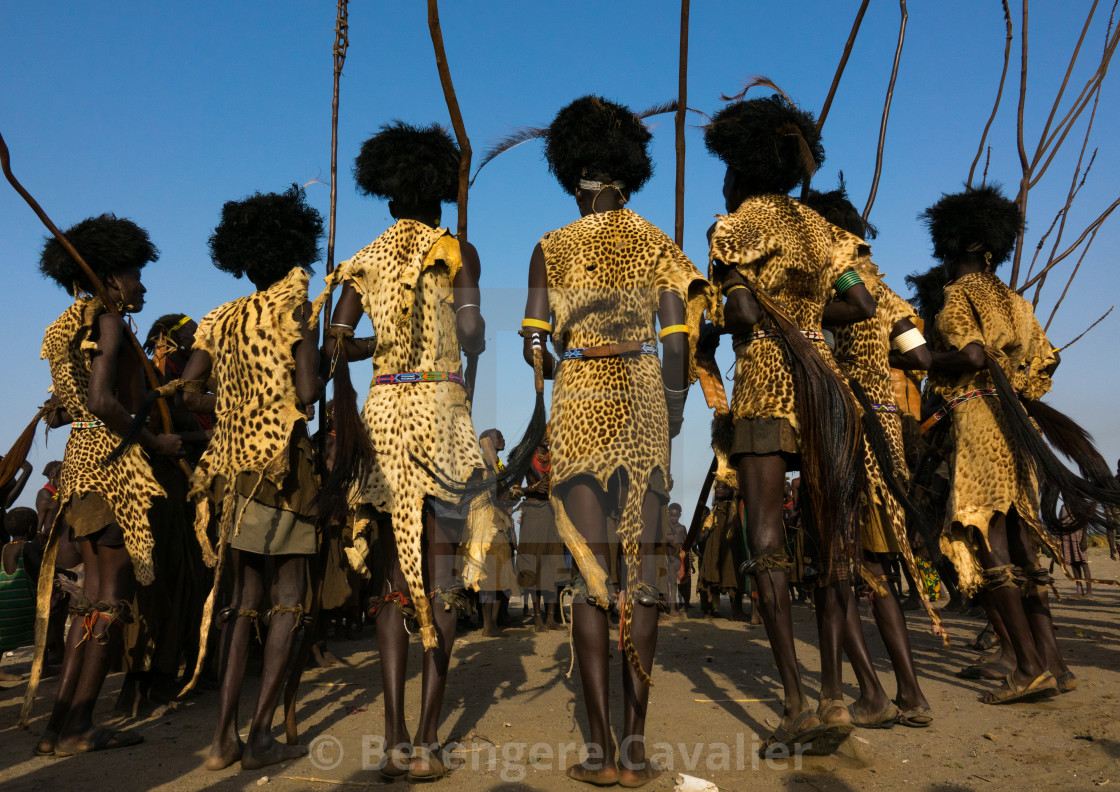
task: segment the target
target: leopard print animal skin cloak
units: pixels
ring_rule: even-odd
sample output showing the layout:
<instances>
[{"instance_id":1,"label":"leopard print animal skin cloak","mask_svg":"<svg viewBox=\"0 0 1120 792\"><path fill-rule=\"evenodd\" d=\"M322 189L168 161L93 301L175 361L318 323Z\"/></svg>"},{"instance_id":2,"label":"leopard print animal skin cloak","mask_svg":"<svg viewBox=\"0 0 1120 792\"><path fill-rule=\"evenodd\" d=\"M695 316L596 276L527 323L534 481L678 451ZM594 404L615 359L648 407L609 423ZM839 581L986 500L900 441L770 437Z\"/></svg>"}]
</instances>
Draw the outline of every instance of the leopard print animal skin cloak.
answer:
<instances>
[{"instance_id":1,"label":"leopard print animal skin cloak","mask_svg":"<svg viewBox=\"0 0 1120 792\"><path fill-rule=\"evenodd\" d=\"M845 376L859 382L873 404L896 405L896 401L889 360L891 334L897 322L905 319L917 321L917 311L884 282L878 268L868 256L856 261L855 269L876 301L876 314L869 319L833 328L836 345L834 356L837 364ZM908 538L905 511L885 485L882 472L865 438L864 453L867 487L861 498L864 549L873 552L900 552L913 580L921 580ZM903 447L902 419L900 413L880 412L875 414L884 430L896 474L905 485L910 475ZM922 604L940 634L941 619L922 590Z\"/></svg>"},{"instance_id":2,"label":"leopard print animal skin cloak","mask_svg":"<svg viewBox=\"0 0 1120 792\"><path fill-rule=\"evenodd\" d=\"M552 503L559 533L586 580L591 597L607 602L607 571L602 569L567 514L557 490L577 476L591 476L605 492L614 474L625 472L629 489L617 529L627 559L638 559L642 503L652 473L657 470L670 482L668 418L659 359L654 355L640 354L561 362L554 378L550 424ZM559 349L580 348L630 341L655 342L654 320L662 294L675 294L685 305L689 339L688 385L697 379L695 352L701 315L709 306L709 287L700 272L662 231L629 209L588 215L542 238L554 340ZM624 651L639 674L643 675L628 632L638 565L629 566L623 628Z\"/></svg>"},{"instance_id":3,"label":"leopard print animal skin cloak","mask_svg":"<svg viewBox=\"0 0 1120 792\"><path fill-rule=\"evenodd\" d=\"M447 381L376 385L377 375L407 372L459 372L461 364L452 285L462 264L458 241L444 228L433 228L414 220L399 220L372 243L338 265L330 280L332 285L348 281L356 287L377 338L373 362L374 378L362 414L375 451L371 475L355 495L355 500L391 516L401 566L417 615L424 648L436 648L437 638L422 574L422 546L424 503L427 497L454 503L461 499L426 472L412 456L419 454L448 481L464 482L485 469L463 385ZM497 519L490 492L473 500L467 530L463 583L476 590Z\"/></svg>"},{"instance_id":4,"label":"leopard print animal skin cloak","mask_svg":"<svg viewBox=\"0 0 1120 792\"><path fill-rule=\"evenodd\" d=\"M152 557L153 541L148 515L153 500L166 494L156 480L144 451L139 445L132 446L122 458L107 466L101 464L122 439L107 426L71 429L65 449L59 490L60 516L64 517L71 498L89 493L97 493L109 504L124 534L126 547L133 564L137 582L141 585L152 584L155 573ZM99 421L87 406L91 366L91 353L97 350L97 343L90 338L103 311L99 299L78 299L47 329L40 357L49 361L55 394L74 421Z\"/></svg>"},{"instance_id":5,"label":"leopard print animal skin cloak","mask_svg":"<svg viewBox=\"0 0 1120 792\"><path fill-rule=\"evenodd\" d=\"M1029 461L1015 445L998 396L973 398L956 406L950 413L952 448L950 459L951 487L946 524L941 537L942 550L957 566L963 593L973 594L983 586L981 567L975 555L973 526L986 542L989 523L995 514L1006 514L1013 507L1027 527L1033 543L1053 558L1062 559L1060 548L1040 522L1038 484ZM945 286L945 304L934 323L938 350L962 349L970 343L980 343L998 362L1017 392L1035 400L1049 391L1052 383L1045 369L1054 362L1053 348L1035 317L1032 306L991 273L971 273ZM973 390L993 387L988 371L956 372L941 370L930 373L931 389L948 400Z\"/></svg>"},{"instance_id":6,"label":"leopard print animal skin cloak","mask_svg":"<svg viewBox=\"0 0 1120 792\"><path fill-rule=\"evenodd\" d=\"M215 567L214 584L205 603L201 629L201 647L194 677L185 689L191 689L203 665L205 649L219 586L226 546L239 529L236 481L241 472L253 472L280 488L289 471L289 447L294 429L307 418L297 399L294 381L295 361L292 349L302 338L300 325L293 315L307 300L309 276L298 266L270 287L224 304L210 311L198 325L193 350L206 352L212 360L211 378L217 397L213 435L192 476L188 497L196 503L195 532L207 565ZM225 493L220 508L217 551L211 547L206 531L214 511L213 492L218 484L224 484ZM312 306L311 327L316 326L325 291Z\"/></svg>"},{"instance_id":7,"label":"leopard print animal skin cloak","mask_svg":"<svg viewBox=\"0 0 1120 792\"><path fill-rule=\"evenodd\" d=\"M110 507L122 531L139 585L149 585L154 581L155 571L152 554L154 543L148 514L154 499L167 495L156 479L145 453L137 444L109 466L100 464L123 439L106 425L86 428L72 428L66 443L58 495L60 506L44 554L37 592L36 640L31 675L19 719L25 728L42 672L59 531L65 530L65 514L73 497L93 493L100 495ZM100 422L87 406L92 361L91 354L97 350L97 342L90 337L105 310L98 298L80 298L47 328L41 350L41 359L46 359L50 366L54 393L74 422Z\"/></svg>"},{"instance_id":8,"label":"leopard print animal skin cloak","mask_svg":"<svg viewBox=\"0 0 1120 792\"><path fill-rule=\"evenodd\" d=\"M828 223L815 212L788 196L772 194L749 198L732 214L718 216L711 234L709 276L716 261L736 268L738 272L770 294L802 331L821 331L821 316L825 304L833 298L835 280L871 252L865 241ZM784 345L779 337L736 339L735 380L730 409L736 419L770 417L787 419L796 432L798 428L792 376L784 359ZM712 319L717 326L723 326L723 294L715 302ZM826 360L840 373L824 342L814 342ZM764 315L756 330L774 330L773 322Z\"/></svg>"}]
</instances>

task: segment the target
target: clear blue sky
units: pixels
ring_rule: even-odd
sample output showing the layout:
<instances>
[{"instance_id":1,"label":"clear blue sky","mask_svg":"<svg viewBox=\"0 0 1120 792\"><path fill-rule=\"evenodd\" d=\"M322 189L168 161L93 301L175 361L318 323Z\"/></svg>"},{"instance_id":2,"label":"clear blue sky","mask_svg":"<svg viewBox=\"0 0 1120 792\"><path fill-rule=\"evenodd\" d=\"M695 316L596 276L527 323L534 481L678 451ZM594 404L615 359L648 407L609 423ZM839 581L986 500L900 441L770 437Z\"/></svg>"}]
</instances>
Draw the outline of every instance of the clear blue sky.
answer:
<instances>
[{"instance_id":1,"label":"clear blue sky","mask_svg":"<svg viewBox=\"0 0 1120 792\"><path fill-rule=\"evenodd\" d=\"M16 173L60 227L108 210L148 228L163 257L145 271L148 305L136 320L143 333L162 312L183 311L197 317L250 288L211 267L205 243L225 200L329 176L333 2L7 3L0 28L0 128L9 144ZM441 15L451 68L475 152L516 126L546 124L562 104L593 91L640 109L676 96L679 4L665 1L445 3ZM904 274L930 266L929 241L916 216L943 192L961 189L994 97L1005 38L999 1L948 0L913 3L889 129L882 178L871 220L880 228L873 255L892 286L905 295ZM529 254L542 233L576 219L576 207L548 174L538 145L528 144L500 157L485 170L471 193L470 239L480 250L489 346L480 368L476 427L499 426L511 441L520 435L531 408L531 372L521 363L517 335ZM352 3L349 53L342 83L337 258L346 258L390 224L386 204L357 195L348 169L362 141L386 120L448 123L427 29L424 2ZM822 1L797 3L695 2L691 19L689 104L710 113L751 74L767 74L805 108L820 110L859 2ZM4 276L0 449L6 449L46 395L50 372L38 356L43 330L70 302L36 267L45 230L14 191L0 183L0 253ZM826 164L814 183L829 188L843 169L854 202L862 207L871 184L881 109L897 35L898 3L872 2L825 128ZM1107 457L1118 457L1115 353L1101 352L1117 330L1115 314L1066 354L1051 400L1092 430ZM1033 151L1089 1L1032 4L1026 140ZM1062 346L1117 300L1119 278L1107 255L1118 247L1116 224L1109 224L1097 239L1049 335ZM1104 85L1093 138L1103 147L1068 222L1076 233L1114 199L1120 102L1114 74ZM698 128L688 132L685 253L706 268L705 230L721 207L721 166L705 152ZM699 390L691 397L684 431L673 447L674 497L691 506L710 457L706 413ZM630 206L671 234L673 219L673 130L671 116L654 119L656 175ZM992 132L989 178L1014 188L1020 175L1015 143L1018 37L1003 106ZM1077 132L1031 197L1028 255L1064 200L1081 135ZM31 458L37 469L24 504L41 484L42 463L63 454L65 429L38 440ZM1085 44L1086 57L1071 83L1077 92L1103 42L1105 19L1100 19ZM1043 292L1040 314L1045 320L1069 269ZM326 215L329 189L312 183L308 196ZM454 207L445 208L445 221L454 226Z\"/></svg>"}]
</instances>

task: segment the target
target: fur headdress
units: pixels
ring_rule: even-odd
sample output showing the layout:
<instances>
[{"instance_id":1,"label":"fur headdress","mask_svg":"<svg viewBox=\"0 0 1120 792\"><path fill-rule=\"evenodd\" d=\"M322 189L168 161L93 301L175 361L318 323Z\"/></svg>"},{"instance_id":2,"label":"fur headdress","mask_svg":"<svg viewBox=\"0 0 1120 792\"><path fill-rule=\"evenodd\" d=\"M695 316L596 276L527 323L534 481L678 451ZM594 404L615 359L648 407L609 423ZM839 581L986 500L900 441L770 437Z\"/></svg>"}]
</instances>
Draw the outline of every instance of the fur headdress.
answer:
<instances>
[{"instance_id":1,"label":"fur headdress","mask_svg":"<svg viewBox=\"0 0 1120 792\"><path fill-rule=\"evenodd\" d=\"M1020 213L1016 204L1004 196L998 185L988 185L954 194L943 194L939 201L919 215L929 230L934 245L933 256L945 265L966 253L990 253L993 268L1007 260L1013 251L1020 223Z\"/></svg>"},{"instance_id":2,"label":"fur headdress","mask_svg":"<svg viewBox=\"0 0 1120 792\"><path fill-rule=\"evenodd\" d=\"M588 95L575 100L560 110L545 132L545 155L550 170L567 193L574 195L581 179L620 182L627 196L639 191L652 176L653 166L648 150L651 134L636 114L625 106L595 95Z\"/></svg>"},{"instance_id":3,"label":"fur headdress","mask_svg":"<svg viewBox=\"0 0 1120 792\"><path fill-rule=\"evenodd\" d=\"M838 188L824 193L811 188L803 203L832 224L863 239L874 239L877 235L877 229L869 223L865 223L860 213L849 199L841 172Z\"/></svg>"},{"instance_id":4,"label":"fur headdress","mask_svg":"<svg viewBox=\"0 0 1120 792\"><path fill-rule=\"evenodd\" d=\"M817 125L812 114L798 108L777 93L769 97L733 102L719 111L705 129L705 142L709 151L738 173L753 194L787 194L822 165L826 157Z\"/></svg>"},{"instance_id":5,"label":"fur headdress","mask_svg":"<svg viewBox=\"0 0 1120 792\"><path fill-rule=\"evenodd\" d=\"M384 126L363 144L354 164L353 173L360 193L400 202L408 207L417 207L436 202L455 203L458 195L458 172L460 165L460 150L446 129L436 124L418 128L398 120Z\"/></svg>"},{"instance_id":6,"label":"fur headdress","mask_svg":"<svg viewBox=\"0 0 1120 792\"><path fill-rule=\"evenodd\" d=\"M147 232L130 220L108 213L82 220L63 233L101 281L114 274L134 267L142 269L147 263L158 260L159 252L152 243ZM76 296L77 290L93 294L93 286L73 258L56 238L49 236L44 245L40 259L40 272L54 280L66 290Z\"/></svg>"},{"instance_id":7,"label":"fur headdress","mask_svg":"<svg viewBox=\"0 0 1120 792\"><path fill-rule=\"evenodd\" d=\"M305 202L305 190L294 184L283 193L255 193L241 200L227 202L222 206L221 220L209 238L210 256L216 267L239 278L245 275L257 286L263 288L273 284L296 266L310 270L310 265L320 258L318 243L323 231L323 221L319 212Z\"/></svg>"}]
</instances>

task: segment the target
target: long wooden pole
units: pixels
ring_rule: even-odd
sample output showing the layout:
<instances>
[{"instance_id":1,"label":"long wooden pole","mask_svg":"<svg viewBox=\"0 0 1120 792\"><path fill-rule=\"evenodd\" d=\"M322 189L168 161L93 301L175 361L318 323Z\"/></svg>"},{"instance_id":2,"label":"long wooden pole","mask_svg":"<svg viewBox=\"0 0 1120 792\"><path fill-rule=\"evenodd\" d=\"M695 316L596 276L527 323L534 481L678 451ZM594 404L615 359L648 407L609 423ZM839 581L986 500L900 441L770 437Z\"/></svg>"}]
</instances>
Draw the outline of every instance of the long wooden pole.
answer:
<instances>
[{"instance_id":1,"label":"long wooden pole","mask_svg":"<svg viewBox=\"0 0 1120 792\"><path fill-rule=\"evenodd\" d=\"M822 129L829 113L832 103L856 40L859 30L870 0L862 0L861 5L857 12L853 25L843 51L823 106L817 120L818 131ZM803 201L807 199L810 188L811 177L807 177L802 184L801 200Z\"/></svg>"},{"instance_id":2,"label":"long wooden pole","mask_svg":"<svg viewBox=\"0 0 1120 792\"><path fill-rule=\"evenodd\" d=\"M311 576L312 586L312 599L310 605L311 624L302 632L302 640L288 671L284 693L284 718L287 744L298 745L298 725L296 719L296 702L303 671L306 666L320 621L324 574L330 539L324 532L319 541L319 549ZM326 268L328 276L334 271L335 239L337 205L338 113L341 75L349 43L348 34L348 0L338 0L333 55L333 80L331 134L330 195L328 238L326 257ZM320 459L325 465L326 400L324 395L319 401ZM325 306L326 320L322 322L323 342L327 340L332 309L332 300L329 294Z\"/></svg>"},{"instance_id":3,"label":"long wooden pole","mask_svg":"<svg viewBox=\"0 0 1120 792\"><path fill-rule=\"evenodd\" d=\"M900 0L901 19L897 44L893 62L891 75L883 108L873 179L868 199L862 214L862 220L866 224L876 196L882 168L885 140L890 110L904 42L908 18L906 0Z\"/></svg>"},{"instance_id":4,"label":"long wooden pole","mask_svg":"<svg viewBox=\"0 0 1120 792\"><path fill-rule=\"evenodd\" d=\"M457 205L458 211L458 221L457 234L460 244L467 242L468 196L472 151L450 73L440 24L437 0L427 0L429 30L434 49L439 77L452 124L460 150L459 180Z\"/></svg>"},{"instance_id":5,"label":"long wooden pole","mask_svg":"<svg viewBox=\"0 0 1120 792\"><path fill-rule=\"evenodd\" d=\"M687 73L690 0L682 0L681 10L679 57L679 69L678 102L675 117L676 185L675 222L675 241L678 247L684 249L684 203L685 181L685 124L687 109Z\"/></svg>"},{"instance_id":6,"label":"long wooden pole","mask_svg":"<svg viewBox=\"0 0 1120 792\"><path fill-rule=\"evenodd\" d=\"M154 390L160 387L161 383L141 344L127 323L123 319L115 304L110 300L104 285L78 252L37 202L16 178L11 168L9 148L0 134L0 164L7 179L51 233L74 259L90 282L96 295L110 314L121 320L127 335L141 364L150 388ZM161 420L165 434L174 432L168 407L162 397L158 402ZM189 477L192 472L184 460L178 460L180 469Z\"/></svg>"},{"instance_id":7,"label":"long wooden pole","mask_svg":"<svg viewBox=\"0 0 1120 792\"><path fill-rule=\"evenodd\" d=\"M467 243L468 219L468 197L472 151L448 65L440 23L437 0L428 0L427 4L429 29L442 89L460 152L459 178L457 204L458 213L457 224L457 238L461 245ZM478 359L477 355L467 353L464 376L466 393L469 402L473 406Z\"/></svg>"}]
</instances>

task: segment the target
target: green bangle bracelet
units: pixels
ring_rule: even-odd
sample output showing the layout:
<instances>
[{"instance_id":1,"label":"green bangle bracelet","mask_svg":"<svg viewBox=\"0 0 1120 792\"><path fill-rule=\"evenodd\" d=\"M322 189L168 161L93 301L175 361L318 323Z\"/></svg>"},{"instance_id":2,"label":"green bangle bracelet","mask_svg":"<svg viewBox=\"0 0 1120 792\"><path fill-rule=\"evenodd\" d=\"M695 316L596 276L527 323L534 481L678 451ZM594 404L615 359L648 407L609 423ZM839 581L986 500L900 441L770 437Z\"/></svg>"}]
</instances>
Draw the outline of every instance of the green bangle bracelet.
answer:
<instances>
[{"instance_id":1,"label":"green bangle bracelet","mask_svg":"<svg viewBox=\"0 0 1120 792\"><path fill-rule=\"evenodd\" d=\"M860 276L853 270L848 270L835 280L834 288L837 293L842 294L854 286L863 282Z\"/></svg>"}]
</instances>

